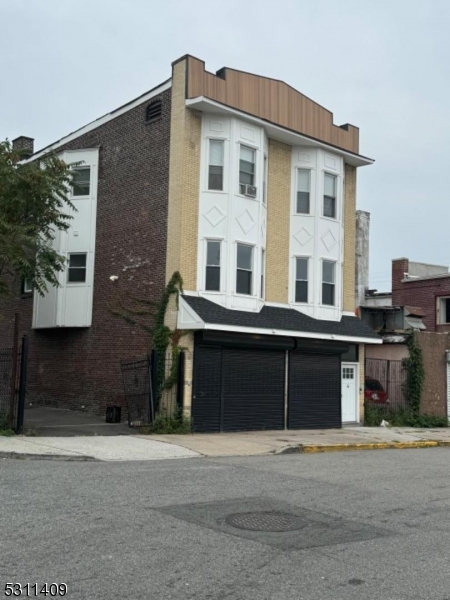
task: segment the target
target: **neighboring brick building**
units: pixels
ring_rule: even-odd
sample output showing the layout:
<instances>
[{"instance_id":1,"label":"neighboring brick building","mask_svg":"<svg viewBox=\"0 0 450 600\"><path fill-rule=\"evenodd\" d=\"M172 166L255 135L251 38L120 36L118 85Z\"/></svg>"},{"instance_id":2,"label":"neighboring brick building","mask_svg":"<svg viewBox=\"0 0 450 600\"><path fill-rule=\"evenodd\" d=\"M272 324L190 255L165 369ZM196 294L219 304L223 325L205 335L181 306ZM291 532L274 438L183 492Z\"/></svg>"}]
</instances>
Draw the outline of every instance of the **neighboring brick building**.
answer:
<instances>
[{"instance_id":1,"label":"neighboring brick building","mask_svg":"<svg viewBox=\"0 0 450 600\"><path fill-rule=\"evenodd\" d=\"M68 270L60 276L60 287L51 289L44 298L20 295L0 304L2 341L10 338L14 312L20 312L22 332L30 335L29 398L59 406L91 409L103 414L106 404L123 404L119 361L151 350L150 335L113 314L119 303L135 297L157 302L174 271L181 271L185 294L166 314L167 325L188 331L181 343L195 359L186 362L185 412L193 415L195 428L204 431L270 428L333 427L362 418L364 345L382 341L354 315L356 169L373 161L359 154L359 130L351 125L335 126L331 113L282 82L230 69L209 73L202 61L186 55L172 65L172 78L141 97L30 156L36 161L52 150L68 162L85 161L77 168L72 200L78 209L68 233L59 234L54 247L68 259ZM29 137L15 142L30 149Z\"/></svg>"},{"instance_id":2,"label":"neighboring brick building","mask_svg":"<svg viewBox=\"0 0 450 600\"><path fill-rule=\"evenodd\" d=\"M367 370L374 369L374 364L382 360L398 361L408 356L407 342L413 331L423 353L425 378L420 410L425 414L450 417L450 366L448 362L450 347L449 335L450 331L450 275L448 267L411 261L407 258L392 259L392 293L378 293L374 290L367 291L364 305L360 309L362 319L383 337L383 346L371 347L367 354L368 359L375 359Z\"/></svg>"},{"instance_id":3,"label":"neighboring brick building","mask_svg":"<svg viewBox=\"0 0 450 600\"><path fill-rule=\"evenodd\" d=\"M431 265L424 263L413 262L406 258L392 260L392 305L397 306L411 306L420 307L424 314L423 321L428 331L446 332L450 331L450 274L447 266Z\"/></svg>"},{"instance_id":4,"label":"neighboring brick building","mask_svg":"<svg viewBox=\"0 0 450 600\"><path fill-rule=\"evenodd\" d=\"M18 284L16 298L4 300L0 303L2 347L12 340L13 314L20 313L21 334L29 334L28 400L61 407L103 412L106 404L123 403L123 385L118 361L147 352L151 344L149 334L139 327L131 327L122 319L112 314L110 308L116 308L117 300L131 293L137 297L160 297L165 285L169 165L171 89L164 84L126 106L93 123L90 131L83 133L89 126L68 136L68 141L57 145L57 152L99 148L94 280L95 288L92 304L92 324L87 327L56 327L32 328L33 294L22 294ZM153 98L162 100L161 117L149 123L146 119L146 107ZM115 275L119 277L114 283L109 278ZM72 224L70 236L78 225ZM71 160L77 162L77 152Z\"/></svg>"}]
</instances>

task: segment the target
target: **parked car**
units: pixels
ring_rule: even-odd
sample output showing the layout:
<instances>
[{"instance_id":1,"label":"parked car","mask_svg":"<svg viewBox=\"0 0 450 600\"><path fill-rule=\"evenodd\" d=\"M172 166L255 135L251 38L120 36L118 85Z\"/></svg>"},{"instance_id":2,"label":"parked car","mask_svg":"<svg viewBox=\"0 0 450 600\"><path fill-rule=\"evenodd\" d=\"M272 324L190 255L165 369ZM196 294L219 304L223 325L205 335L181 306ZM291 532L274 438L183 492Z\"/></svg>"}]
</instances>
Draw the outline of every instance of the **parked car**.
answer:
<instances>
[{"instance_id":1,"label":"parked car","mask_svg":"<svg viewBox=\"0 0 450 600\"><path fill-rule=\"evenodd\" d=\"M386 397L386 392L381 384L378 380L371 377L366 377L365 380L365 392L364 390L365 401L373 403L382 404L388 403L389 401Z\"/></svg>"}]
</instances>

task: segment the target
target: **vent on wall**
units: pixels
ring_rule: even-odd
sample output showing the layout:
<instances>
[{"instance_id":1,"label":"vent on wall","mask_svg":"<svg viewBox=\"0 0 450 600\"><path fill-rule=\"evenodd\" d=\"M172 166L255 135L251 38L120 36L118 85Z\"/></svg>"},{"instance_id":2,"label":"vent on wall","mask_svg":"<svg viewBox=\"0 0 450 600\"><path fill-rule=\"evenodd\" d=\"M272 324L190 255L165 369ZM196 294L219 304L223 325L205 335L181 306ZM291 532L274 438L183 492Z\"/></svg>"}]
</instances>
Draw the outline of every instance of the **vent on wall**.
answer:
<instances>
[{"instance_id":1,"label":"vent on wall","mask_svg":"<svg viewBox=\"0 0 450 600\"><path fill-rule=\"evenodd\" d=\"M162 100L155 100L148 105L146 109L146 122L149 123L154 121L160 118L162 113Z\"/></svg>"}]
</instances>

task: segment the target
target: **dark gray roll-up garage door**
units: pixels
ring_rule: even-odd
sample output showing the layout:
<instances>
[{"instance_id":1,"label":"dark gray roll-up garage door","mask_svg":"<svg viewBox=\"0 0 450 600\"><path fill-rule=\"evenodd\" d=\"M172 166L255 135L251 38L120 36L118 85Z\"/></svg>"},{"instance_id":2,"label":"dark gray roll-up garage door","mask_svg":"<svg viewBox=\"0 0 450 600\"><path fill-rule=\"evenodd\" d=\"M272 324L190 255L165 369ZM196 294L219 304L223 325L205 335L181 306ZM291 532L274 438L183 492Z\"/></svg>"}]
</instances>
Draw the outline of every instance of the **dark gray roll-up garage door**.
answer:
<instances>
[{"instance_id":1,"label":"dark gray roll-up garage door","mask_svg":"<svg viewBox=\"0 0 450 600\"><path fill-rule=\"evenodd\" d=\"M195 431L205 432L271 429L283 429L284 425L285 351L202 346L196 346L195 353L194 388L192 413Z\"/></svg>"},{"instance_id":2,"label":"dark gray roll-up garage door","mask_svg":"<svg viewBox=\"0 0 450 600\"><path fill-rule=\"evenodd\" d=\"M225 348L223 362L223 431L274 429L284 429L284 391L285 369L285 352L266 350L240 349L229 349Z\"/></svg>"},{"instance_id":3,"label":"dark gray roll-up garage door","mask_svg":"<svg viewBox=\"0 0 450 600\"><path fill-rule=\"evenodd\" d=\"M222 377L221 373L222 355L222 349L217 347L209 346L197 346L195 350L194 365L194 379L192 412L193 426L195 431L204 432L220 432L221 405L221 385Z\"/></svg>"},{"instance_id":4,"label":"dark gray roll-up garage door","mask_svg":"<svg viewBox=\"0 0 450 600\"><path fill-rule=\"evenodd\" d=\"M293 351L290 355L289 376L289 384L288 425L289 429L314 428L326 428L341 427L341 389L340 356L336 354L305 354Z\"/></svg>"}]
</instances>

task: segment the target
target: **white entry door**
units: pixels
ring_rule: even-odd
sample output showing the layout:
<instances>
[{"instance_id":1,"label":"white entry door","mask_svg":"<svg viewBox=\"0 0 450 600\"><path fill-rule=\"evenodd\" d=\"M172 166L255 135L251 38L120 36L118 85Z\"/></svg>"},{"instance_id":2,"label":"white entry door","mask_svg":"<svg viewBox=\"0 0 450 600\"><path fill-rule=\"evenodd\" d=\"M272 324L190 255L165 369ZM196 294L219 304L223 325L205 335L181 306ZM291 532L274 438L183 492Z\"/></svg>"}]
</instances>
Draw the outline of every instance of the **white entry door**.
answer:
<instances>
[{"instance_id":1,"label":"white entry door","mask_svg":"<svg viewBox=\"0 0 450 600\"><path fill-rule=\"evenodd\" d=\"M357 422L357 403L358 399L357 388L357 365L348 363L342 363L342 380L341 384L342 402L342 422L344 423Z\"/></svg>"}]
</instances>

